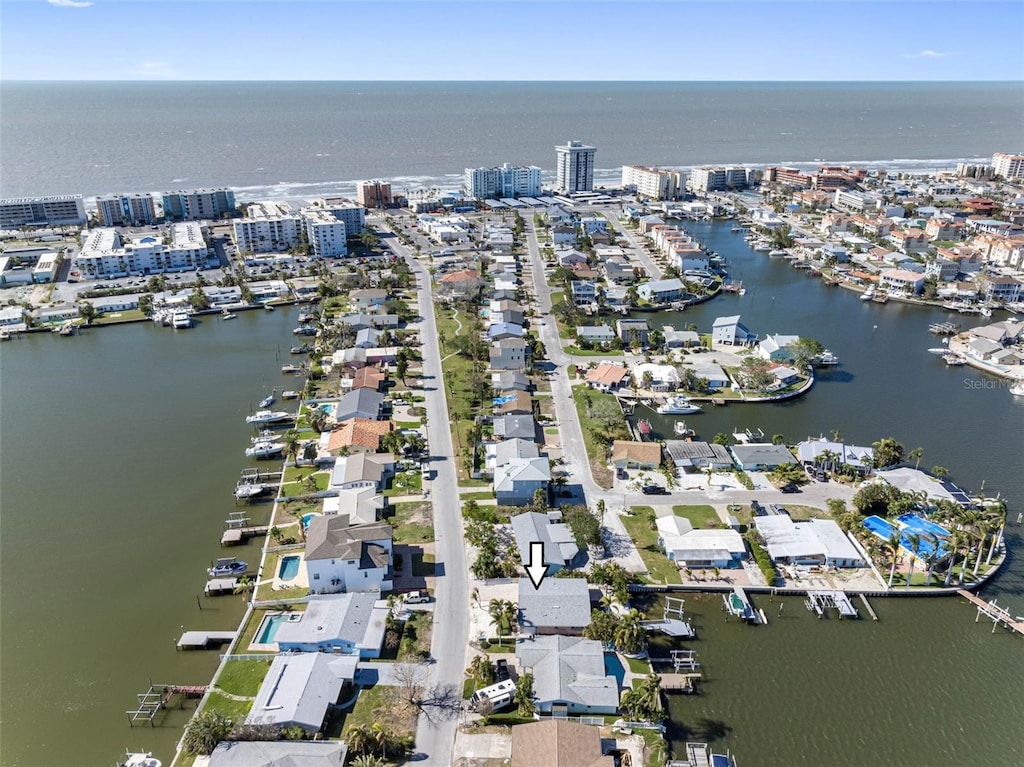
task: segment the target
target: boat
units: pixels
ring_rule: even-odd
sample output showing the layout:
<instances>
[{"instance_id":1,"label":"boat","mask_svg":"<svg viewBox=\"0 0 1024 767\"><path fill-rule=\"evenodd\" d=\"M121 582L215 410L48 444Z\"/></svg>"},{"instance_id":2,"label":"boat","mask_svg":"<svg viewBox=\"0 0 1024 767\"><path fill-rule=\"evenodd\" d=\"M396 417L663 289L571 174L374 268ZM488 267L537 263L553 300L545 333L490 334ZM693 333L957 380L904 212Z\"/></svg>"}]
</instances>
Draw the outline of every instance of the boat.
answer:
<instances>
[{"instance_id":1,"label":"boat","mask_svg":"<svg viewBox=\"0 0 1024 767\"><path fill-rule=\"evenodd\" d=\"M299 392L292 390L286 390L282 392L282 399L289 400L297 399L299 396Z\"/></svg>"},{"instance_id":2,"label":"boat","mask_svg":"<svg viewBox=\"0 0 1024 767\"><path fill-rule=\"evenodd\" d=\"M641 438L645 437L651 434L652 430L652 425L648 419L641 419L637 424L637 429L640 434Z\"/></svg>"},{"instance_id":3,"label":"boat","mask_svg":"<svg viewBox=\"0 0 1024 767\"><path fill-rule=\"evenodd\" d=\"M674 433L679 436L688 439L695 437L697 433L692 429L687 427L684 421L675 422L674 429Z\"/></svg>"},{"instance_id":4,"label":"boat","mask_svg":"<svg viewBox=\"0 0 1024 767\"><path fill-rule=\"evenodd\" d=\"M304 354L308 353L312 348L308 344L304 344L300 346L294 346L289 349L290 353L295 355Z\"/></svg>"},{"instance_id":5,"label":"boat","mask_svg":"<svg viewBox=\"0 0 1024 767\"><path fill-rule=\"evenodd\" d=\"M293 329L293 334L298 335L308 336L312 336L316 335L316 328L308 325L303 325L305 326L300 326Z\"/></svg>"},{"instance_id":6,"label":"boat","mask_svg":"<svg viewBox=\"0 0 1024 767\"><path fill-rule=\"evenodd\" d=\"M738 226L733 226L735 227L731 227L730 231L734 233L737 233L743 231L742 227Z\"/></svg>"},{"instance_id":7,"label":"boat","mask_svg":"<svg viewBox=\"0 0 1024 767\"><path fill-rule=\"evenodd\" d=\"M173 328L178 329L187 328L191 327L192 323L191 317L184 311L175 311L171 318L171 324Z\"/></svg>"},{"instance_id":8,"label":"boat","mask_svg":"<svg viewBox=\"0 0 1024 767\"><path fill-rule=\"evenodd\" d=\"M301 312L298 317L297 321L301 324L309 323L315 321L316 317L314 313L308 312Z\"/></svg>"},{"instance_id":9,"label":"boat","mask_svg":"<svg viewBox=\"0 0 1024 767\"><path fill-rule=\"evenodd\" d=\"M216 560L213 566L207 569L208 575L212 577L221 577L233 575L239 575L245 573L248 569L247 563L233 558L221 558Z\"/></svg>"},{"instance_id":10,"label":"boat","mask_svg":"<svg viewBox=\"0 0 1024 767\"><path fill-rule=\"evenodd\" d=\"M254 443L251 447L245 450L246 457L261 459L268 459L280 455L286 447L284 443L278 442L259 441Z\"/></svg>"},{"instance_id":11,"label":"boat","mask_svg":"<svg viewBox=\"0 0 1024 767\"><path fill-rule=\"evenodd\" d=\"M992 317L992 309L987 306L982 306L979 311L982 316L987 317Z\"/></svg>"},{"instance_id":12,"label":"boat","mask_svg":"<svg viewBox=\"0 0 1024 767\"><path fill-rule=\"evenodd\" d=\"M268 494L272 491L272 487L264 484L244 483L235 487L234 496L236 500L243 500L261 497Z\"/></svg>"},{"instance_id":13,"label":"boat","mask_svg":"<svg viewBox=\"0 0 1024 767\"><path fill-rule=\"evenodd\" d=\"M266 409L270 407L275 401L275 397L273 393L272 393L260 401L259 406L260 409Z\"/></svg>"},{"instance_id":14,"label":"boat","mask_svg":"<svg viewBox=\"0 0 1024 767\"><path fill-rule=\"evenodd\" d=\"M57 332L59 336L65 337L73 335L75 332L76 327L74 323L70 322L66 322L53 332Z\"/></svg>"},{"instance_id":15,"label":"boat","mask_svg":"<svg viewBox=\"0 0 1024 767\"><path fill-rule=\"evenodd\" d=\"M246 423L259 425L264 424L282 423L294 420L294 414L283 411L260 410L255 413L246 417Z\"/></svg>"},{"instance_id":16,"label":"boat","mask_svg":"<svg viewBox=\"0 0 1024 767\"><path fill-rule=\"evenodd\" d=\"M1010 393L1015 396L1019 396L1024 397L1024 380L1021 380L1009 388Z\"/></svg>"},{"instance_id":17,"label":"boat","mask_svg":"<svg viewBox=\"0 0 1024 767\"><path fill-rule=\"evenodd\" d=\"M689 399L681 395L674 395L656 409L656 412L660 414L685 414L699 412L701 411L701 407L689 401Z\"/></svg>"},{"instance_id":18,"label":"boat","mask_svg":"<svg viewBox=\"0 0 1024 767\"><path fill-rule=\"evenodd\" d=\"M744 591L740 588L734 587L733 592L723 595L724 606L729 614L739 617L745 622L753 624L758 623L756 615Z\"/></svg>"},{"instance_id":19,"label":"boat","mask_svg":"<svg viewBox=\"0 0 1024 767\"><path fill-rule=\"evenodd\" d=\"M300 372L301 368L295 365L288 364L281 367L281 372L287 374L292 374Z\"/></svg>"},{"instance_id":20,"label":"boat","mask_svg":"<svg viewBox=\"0 0 1024 767\"><path fill-rule=\"evenodd\" d=\"M859 296L860 300L864 301L868 301L873 299L875 294L873 287L869 287L866 291Z\"/></svg>"},{"instance_id":21,"label":"boat","mask_svg":"<svg viewBox=\"0 0 1024 767\"><path fill-rule=\"evenodd\" d=\"M950 352L942 356L948 366L961 366L966 364L966 359L962 355L952 352Z\"/></svg>"},{"instance_id":22,"label":"boat","mask_svg":"<svg viewBox=\"0 0 1024 767\"><path fill-rule=\"evenodd\" d=\"M756 252L770 252L772 249L768 243L764 242L758 242L754 244L753 249Z\"/></svg>"},{"instance_id":23,"label":"boat","mask_svg":"<svg viewBox=\"0 0 1024 767\"><path fill-rule=\"evenodd\" d=\"M118 762L118 767L162 767L162 762L158 759L152 756L151 752L130 752L126 751L124 759Z\"/></svg>"},{"instance_id":24,"label":"boat","mask_svg":"<svg viewBox=\"0 0 1024 767\"><path fill-rule=\"evenodd\" d=\"M778 249L774 249L769 251L769 257L783 257L788 255L787 250Z\"/></svg>"},{"instance_id":25,"label":"boat","mask_svg":"<svg viewBox=\"0 0 1024 767\"><path fill-rule=\"evenodd\" d=\"M6 330L0 330L0 342L11 340L12 336L10 332Z\"/></svg>"},{"instance_id":26,"label":"boat","mask_svg":"<svg viewBox=\"0 0 1024 767\"><path fill-rule=\"evenodd\" d=\"M741 287L737 292L739 296L743 296L746 295L746 289Z\"/></svg>"},{"instance_id":27,"label":"boat","mask_svg":"<svg viewBox=\"0 0 1024 767\"><path fill-rule=\"evenodd\" d=\"M825 349L820 354L813 358L812 363L815 367L824 367L835 366L839 364L839 358L829 350Z\"/></svg>"},{"instance_id":28,"label":"boat","mask_svg":"<svg viewBox=\"0 0 1024 767\"><path fill-rule=\"evenodd\" d=\"M221 315L223 320L229 320L237 318L238 315L224 311Z\"/></svg>"},{"instance_id":29,"label":"boat","mask_svg":"<svg viewBox=\"0 0 1024 767\"><path fill-rule=\"evenodd\" d=\"M270 312L275 310L274 306L273 306L269 304L265 304L264 307L266 311Z\"/></svg>"},{"instance_id":30,"label":"boat","mask_svg":"<svg viewBox=\"0 0 1024 767\"><path fill-rule=\"evenodd\" d=\"M941 356L949 353L948 347L934 347L927 350L928 353Z\"/></svg>"}]
</instances>

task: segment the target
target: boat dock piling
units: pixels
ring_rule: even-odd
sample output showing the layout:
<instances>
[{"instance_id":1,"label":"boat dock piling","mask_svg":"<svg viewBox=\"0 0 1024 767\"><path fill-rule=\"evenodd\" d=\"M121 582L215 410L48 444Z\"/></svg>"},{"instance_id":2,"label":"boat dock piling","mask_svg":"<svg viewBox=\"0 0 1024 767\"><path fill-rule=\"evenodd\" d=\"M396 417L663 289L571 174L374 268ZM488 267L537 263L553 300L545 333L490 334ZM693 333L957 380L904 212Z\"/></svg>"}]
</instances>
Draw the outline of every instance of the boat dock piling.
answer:
<instances>
[{"instance_id":1,"label":"boat dock piling","mask_svg":"<svg viewBox=\"0 0 1024 767\"><path fill-rule=\"evenodd\" d=\"M160 711L166 708L168 704L175 696L179 696L178 707L183 708L184 699L201 698L206 692L208 688L204 685L184 685L156 684L150 683L148 691L136 694L138 705L136 709L126 711L130 726L134 727L137 722L148 722L153 727L155 718Z\"/></svg>"},{"instance_id":2,"label":"boat dock piling","mask_svg":"<svg viewBox=\"0 0 1024 767\"><path fill-rule=\"evenodd\" d=\"M237 631L185 631L177 641L176 646L178 650L208 649L212 646L230 643L236 637Z\"/></svg>"},{"instance_id":3,"label":"boat dock piling","mask_svg":"<svg viewBox=\"0 0 1024 767\"><path fill-rule=\"evenodd\" d=\"M269 530L269 526L254 526L252 527L237 527L226 529L222 535L221 542L221 547L238 545L243 543L252 537L262 536L267 534Z\"/></svg>"},{"instance_id":4,"label":"boat dock piling","mask_svg":"<svg viewBox=\"0 0 1024 767\"><path fill-rule=\"evenodd\" d=\"M964 589L960 589L956 592L977 607L976 624L980 619L982 613L993 621L992 634L998 625L1002 625L1016 633L1024 635L1024 618L1019 617L1013 618L1006 608L998 605L995 600L986 602L976 595Z\"/></svg>"},{"instance_id":5,"label":"boat dock piling","mask_svg":"<svg viewBox=\"0 0 1024 767\"><path fill-rule=\"evenodd\" d=\"M873 621L878 621L878 618L870 604L865 594L863 592L859 596L865 608L871 617Z\"/></svg>"},{"instance_id":6,"label":"boat dock piling","mask_svg":"<svg viewBox=\"0 0 1024 767\"><path fill-rule=\"evenodd\" d=\"M204 594L207 596L217 596L227 594L234 594L239 582L239 578L218 578L207 581L204 588Z\"/></svg>"},{"instance_id":7,"label":"boat dock piling","mask_svg":"<svg viewBox=\"0 0 1024 767\"><path fill-rule=\"evenodd\" d=\"M820 619L824 616L825 610L832 608L838 611L840 619L844 617L856 618L859 614L847 595L842 591L809 591L805 604L808 609L816 613Z\"/></svg>"}]
</instances>

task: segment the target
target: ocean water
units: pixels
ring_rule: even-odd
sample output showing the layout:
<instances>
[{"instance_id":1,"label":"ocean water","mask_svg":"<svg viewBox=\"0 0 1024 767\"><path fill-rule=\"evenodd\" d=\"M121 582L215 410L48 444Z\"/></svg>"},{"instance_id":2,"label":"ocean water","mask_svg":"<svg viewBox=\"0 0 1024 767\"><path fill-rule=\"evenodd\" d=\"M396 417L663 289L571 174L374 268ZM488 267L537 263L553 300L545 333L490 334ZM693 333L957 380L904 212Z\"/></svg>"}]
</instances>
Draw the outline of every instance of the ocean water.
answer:
<instances>
[{"instance_id":1,"label":"ocean water","mask_svg":"<svg viewBox=\"0 0 1024 767\"><path fill-rule=\"evenodd\" d=\"M399 188L459 188L463 168L510 163L539 165L553 178L555 145L576 138L597 147L595 184L618 184L622 164L652 164L682 167L710 163L862 162L903 168L952 167L960 159L985 160L994 152L1024 149L1024 87L1019 83L478 83L191 82L50 83L7 82L0 89L0 195L95 194L228 185L243 199L352 193L358 179L391 178Z\"/></svg>"}]
</instances>

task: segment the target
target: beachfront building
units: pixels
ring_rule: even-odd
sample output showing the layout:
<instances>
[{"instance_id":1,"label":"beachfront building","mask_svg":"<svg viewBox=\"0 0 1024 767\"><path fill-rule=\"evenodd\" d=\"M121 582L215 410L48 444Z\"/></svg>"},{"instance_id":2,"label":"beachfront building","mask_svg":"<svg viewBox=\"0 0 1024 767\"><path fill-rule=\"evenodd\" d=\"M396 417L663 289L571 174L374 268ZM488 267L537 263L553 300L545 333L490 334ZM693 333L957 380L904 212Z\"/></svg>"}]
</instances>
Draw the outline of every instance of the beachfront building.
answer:
<instances>
[{"instance_id":1,"label":"beachfront building","mask_svg":"<svg viewBox=\"0 0 1024 767\"><path fill-rule=\"evenodd\" d=\"M541 169L537 166L515 166L505 162L503 165L495 167L465 168L463 190L468 197L479 199L529 197L541 196Z\"/></svg>"},{"instance_id":2,"label":"beachfront building","mask_svg":"<svg viewBox=\"0 0 1024 767\"><path fill-rule=\"evenodd\" d=\"M26 226L72 226L83 225L88 221L82 195L59 195L55 196L10 198L0 200L0 229L14 229Z\"/></svg>"},{"instance_id":3,"label":"beachfront building","mask_svg":"<svg viewBox=\"0 0 1024 767\"><path fill-rule=\"evenodd\" d=\"M749 181L748 169L738 166L720 167L705 167L691 169L685 186L689 191L698 194L706 194L710 192L747 188Z\"/></svg>"},{"instance_id":4,"label":"beachfront building","mask_svg":"<svg viewBox=\"0 0 1024 767\"><path fill-rule=\"evenodd\" d=\"M1024 179L1024 154L1013 154L998 152L993 155L992 169L993 167L993 176L1006 180L1019 180Z\"/></svg>"},{"instance_id":5,"label":"beachfront building","mask_svg":"<svg viewBox=\"0 0 1024 767\"><path fill-rule=\"evenodd\" d=\"M887 269L880 272L878 286L880 290L895 294L910 296L918 294L924 289L925 274L905 269Z\"/></svg>"},{"instance_id":6,"label":"beachfront building","mask_svg":"<svg viewBox=\"0 0 1024 767\"><path fill-rule=\"evenodd\" d=\"M724 317L719 317L714 320L712 331L712 345L722 344L732 346L739 345L746 345L756 342L757 335L750 332L740 321L740 315Z\"/></svg>"},{"instance_id":7,"label":"beachfront building","mask_svg":"<svg viewBox=\"0 0 1024 767\"><path fill-rule=\"evenodd\" d=\"M558 192L570 194L577 192L593 190L594 159L596 151L595 147L585 145L578 141L569 140L565 146L556 146L556 188Z\"/></svg>"},{"instance_id":8,"label":"beachfront building","mask_svg":"<svg viewBox=\"0 0 1024 767\"><path fill-rule=\"evenodd\" d=\"M76 265L87 278L122 277L130 274L143 275L187 271L204 268L210 252L205 242L201 226L195 222L171 224L169 231L139 234L127 233L111 228L100 228L89 231L83 238L81 250L76 259Z\"/></svg>"},{"instance_id":9,"label":"beachfront building","mask_svg":"<svg viewBox=\"0 0 1024 767\"><path fill-rule=\"evenodd\" d=\"M382 208L389 208L392 204L392 194L391 185L389 182L378 180L360 182L357 187L357 202L362 206L369 209Z\"/></svg>"},{"instance_id":10,"label":"beachfront building","mask_svg":"<svg viewBox=\"0 0 1024 767\"><path fill-rule=\"evenodd\" d=\"M313 207L320 208L330 213L337 219L345 223L347 237L359 237L365 230L365 220L366 208L357 202L346 197L326 197L315 201Z\"/></svg>"},{"instance_id":11,"label":"beachfront building","mask_svg":"<svg viewBox=\"0 0 1024 767\"><path fill-rule=\"evenodd\" d=\"M348 255L347 242L347 228L345 222L337 217L333 212L317 208L303 208L301 214L304 224L311 255L317 258L331 258L342 257Z\"/></svg>"},{"instance_id":12,"label":"beachfront building","mask_svg":"<svg viewBox=\"0 0 1024 767\"><path fill-rule=\"evenodd\" d=\"M157 221L156 204L154 195L150 193L103 195L96 198L96 212L99 225L104 227L153 225Z\"/></svg>"},{"instance_id":13,"label":"beachfront building","mask_svg":"<svg viewBox=\"0 0 1024 767\"><path fill-rule=\"evenodd\" d=\"M244 218L233 222L234 241L238 250L244 253L258 253L285 252L297 246L300 239L299 235L301 224L299 216L293 212L288 204L269 201L251 203L246 206Z\"/></svg>"},{"instance_id":14,"label":"beachfront building","mask_svg":"<svg viewBox=\"0 0 1024 767\"><path fill-rule=\"evenodd\" d=\"M219 219L236 213L236 204L233 191L225 187L215 189L203 189L166 192L162 194L162 203L164 218L172 220L200 220Z\"/></svg>"},{"instance_id":15,"label":"beachfront building","mask_svg":"<svg viewBox=\"0 0 1024 767\"><path fill-rule=\"evenodd\" d=\"M651 167L627 165L622 167L622 180L621 184L623 188L635 190L636 196L656 200L675 200L680 198L685 190L686 175L685 171L668 170Z\"/></svg>"}]
</instances>

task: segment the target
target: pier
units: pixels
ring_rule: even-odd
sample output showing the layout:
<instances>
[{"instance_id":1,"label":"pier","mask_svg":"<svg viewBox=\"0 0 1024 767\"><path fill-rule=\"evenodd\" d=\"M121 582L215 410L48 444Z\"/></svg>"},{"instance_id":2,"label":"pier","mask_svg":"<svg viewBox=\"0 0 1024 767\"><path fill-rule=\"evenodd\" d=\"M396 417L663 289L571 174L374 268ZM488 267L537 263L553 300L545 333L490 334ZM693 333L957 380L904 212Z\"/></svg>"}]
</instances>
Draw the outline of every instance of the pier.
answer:
<instances>
[{"instance_id":1,"label":"pier","mask_svg":"<svg viewBox=\"0 0 1024 767\"><path fill-rule=\"evenodd\" d=\"M176 643L177 650L186 650L209 649L214 646L230 643L236 637L237 631L185 631Z\"/></svg>"},{"instance_id":2,"label":"pier","mask_svg":"<svg viewBox=\"0 0 1024 767\"><path fill-rule=\"evenodd\" d=\"M662 619L644 621L640 622L646 631L659 631L669 636L680 638L694 638L696 634L691 625L683 619L683 611L684 599L676 597L666 597L666 604Z\"/></svg>"},{"instance_id":3,"label":"pier","mask_svg":"<svg viewBox=\"0 0 1024 767\"><path fill-rule=\"evenodd\" d=\"M265 525L263 526L239 527L226 529L222 535L221 542L221 547L238 545L246 542L249 538L266 535L269 531L269 527Z\"/></svg>"},{"instance_id":4,"label":"pier","mask_svg":"<svg viewBox=\"0 0 1024 767\"><path fill-rule=\"evenodd\" d=\"M844 591L809 591L805 604L808 609L816 613L819 618L823 618L827 609L836 609L840 618L847 617L855 618L859 617L858 612Z\"/></svg>"},{"instance_id":5,"label":"pier","mask_svg":"<svg viewBox=\"0 0 1024 767\"><path fill-rule=\"evenodd\" d=\"M865 608L871 617L873 621L878 621L878 618L870 604L867 598L866 594L862 593L859 596Z\"/></svg>"},{"instance_id":6,"label":"pier","mask_svg":"<svg viewBox=\"0 0 1024 767\"><path fill-rule=\"evenodd\" d=\"M998 625L1002 625L1019 635L1024 635L1024 619L1019 616L1015 618L1011 616L1007 609L997 604L995 600L986 602L976 595L968 591L961 589L956 592L977 607L976 624L983 614L993 621L993 634Z\"/></svg>"},{"instance_id":7,"label":"pier","mask_svg":"<svg viewBox=\"0 0 1024 767\"><path fill-rule=\"evenodd\" d=\"M702 678L702 674L699 670L699 664L696 660L696 652L692 650L671 650L671 658L650 658L651 664L671 664L673 668L673 673L660 674L662 691L671 692L691 693L695 691L696 682Z\"/></svg>"},{"instance_id":8,"label":"pier","mask_svg":"<svg viewBox=\"0 0 1024 767\"><path fill-rule=\"evenodd\" d=\"M760 621L743 589L739 586L735 586L730 593L723 594L723 601L726 611L730 614L739 617L744 621L753 625L757 625Z\"/></svg>"},{"instance_id":9,"label":"pier","mask_svg":"<svg viewBox=\"0 0 1024 767\"><path fill-rule=\"evenodd\" d=\"M207 596L216 596L228 594L234 594L239 582L239 578L218 578L207 581L204 588L204 594Z\"/></svg>"},{"instance_id":10,"label":"pier","mask_svg":"<svg viewBox=\"0 0 1024 767\"><path fill-rule=\"evenodd\" d=\"M184 699L191 699L202 698L208 688L204 685L188 685L156 684L150 683L148 691L136 694L138 704L136 709L126 711L129 723L133 727L138 723L148 722L151 727L155 726L154 721L159 712L165 709L174 697L178 696L178 707L183 708Z\"/></svg>"}]
</instances>

